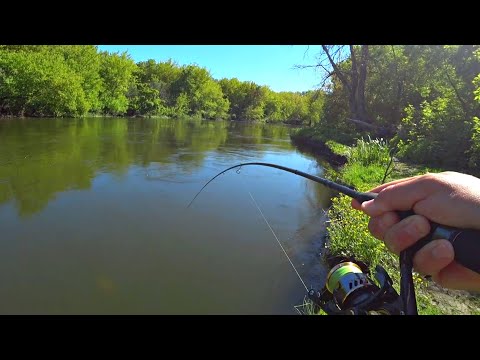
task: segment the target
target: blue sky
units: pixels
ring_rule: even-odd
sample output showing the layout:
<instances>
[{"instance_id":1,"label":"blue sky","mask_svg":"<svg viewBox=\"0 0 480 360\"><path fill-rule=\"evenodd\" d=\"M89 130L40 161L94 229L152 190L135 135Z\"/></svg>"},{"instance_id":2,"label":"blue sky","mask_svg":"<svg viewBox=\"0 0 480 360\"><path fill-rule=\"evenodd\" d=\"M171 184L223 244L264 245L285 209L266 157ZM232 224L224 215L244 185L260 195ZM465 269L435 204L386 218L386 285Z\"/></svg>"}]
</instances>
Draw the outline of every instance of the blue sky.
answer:
<instances>
[{"instance_id":1,"label":"blue sky","mask_svg":"<svg viewBox=\"0 0 480 360\"><path fill-rule=\"evenodd\" d=\"M275 91L304 91L317 89L321 77L313 68L307 69L294 69L294 65L310 65L315 63L315 56L319 51L320 46L294 45L98 45L100 50L112 52L127 51L136 62L151 59L158 61L166 61L170 58L180 65L195 64L208 69L214 78L218 79L235 77L242 81L252 81L260 85L266 85Z\"/></svg>"}]
</instances>

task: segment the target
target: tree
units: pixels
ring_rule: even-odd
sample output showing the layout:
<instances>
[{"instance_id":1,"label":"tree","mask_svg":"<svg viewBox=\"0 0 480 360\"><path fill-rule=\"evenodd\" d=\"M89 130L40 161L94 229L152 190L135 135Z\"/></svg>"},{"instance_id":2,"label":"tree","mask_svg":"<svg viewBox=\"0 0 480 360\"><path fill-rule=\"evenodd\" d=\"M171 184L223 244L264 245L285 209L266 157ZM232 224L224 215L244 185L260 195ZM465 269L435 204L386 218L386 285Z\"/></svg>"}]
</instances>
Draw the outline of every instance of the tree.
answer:
<instances>
[{"instance_id":1,"label":"tree","mask_svg":"<svg viewBox=\"0 0 480 360\"><path fill-rule=\"evenodd\" d=\"M365 89L367 77L367 69L369 61L369 45L349 45L348 47L344 45L322 45L322 50L318 56L318 62L314 67L320 68L323 74L322 79L322 85L325 85L329 79L333 77L341 82L348 95L348 101L350 112L351 120L365 124L372 124L372 119L366 110ZM301 68L306 66L298 66Z\"/></svg>"},{"instance_id":2,"label":"tree","mask_svg":"<svg viewBox=\"0 0 480 360\"><path fill-rule=\"evenodd\" d=\"M2 113L24 116L77 116L82 115L90 108L82 86L83 78L67 65L62 54L56 52L45 46L37 46L33 49L25 46L15 48L15 50L7 49L0 50L0 108Z\"/></svg>"},{"instance_id":3,"label":"tree","mask_svg":"<svg viewBox=\"0 0 480 360\"><path fill-rule=\"evenodd\" d=\"M118 115L125 113L128 107L128 101L126 95L130 85L133 73L136 68L136 66L132 59L125 53L120 54L116 53L101 52L101 62L100 73L103 83L100 95L101 107L104 113L108 113Z\"/></svg>"},{"instance_id":4,"label":"tree","mask_svg":"<svg viewBox=\"0 0 480 360\"><path fill-rule=\"evenodd\" d=\"M172 92L172 86L178 79L181 73L181 69L172 60L156 63L155 60L149 59L151 60L137 63L137 70L135 74L138 83L143 83L147 84L152 88L158 90L160 98L165 105L171 107L175 106L176 100L176 96Z\"/></svg>"},{"instance_id":5,"label":"tree","mask_svg":"<svg viewBox=\"0 0 480 360\"><path fill-rule=\"evenodd\" d=\"M472 168L477 168L480 163L480 120L479 116L473 116L473 124L471 140L472 142L470 151L469 166ZM477 103L477 107L480 103L480 70L477 75L472 82L473 88L474 101ZM473 54L480 64L480 49L476 49Z\"/></svg>"},{"instance_id":6,"label":"tree","mask_svg":"<svg viewBox=\"0 0 480 360\"><path fill-rule=\"evenodd\" d=\"M100 104L99 95L102 88L102 81L100 74L101 57L98 52L97 46L89 45L66 45L62 46L49 46L49 51L54 51L59 53L63 58L68 68L80 77L80 82L86 99L88 111L95 111L100 110Z\"/></svg>"},{"instance_id":7,"label":"tree","mask_svg":"<svg viewBox=\"0 0 480 360\"><path fill-rule=\"evenodd\" d=\"M172 85L172 92L176 98L183 94L188 98L189 108L189 115L196 115L208 119L225 118L227 114L229 106L229 101L223 97L222 89L218 83L212 78L210 74L205 68L201 68L195 65L182 66L180 77ZM183 99L181 102L183 107L184 102Z\"/></svg>"},{"instance_id":8,"label":"tree","mask_svg":"<svg viewBox=\"0 0 480 360\"><path fill-rule=\"evenodd\" d=\"M143 83L137 83L132 85L130 90L127 96L129 103L129 108L127 112L129 116L136 115L153 115L165 113L164 109L163 102L159 95L159 91L156 89L151 87L147 84Z\"/></svg>"}]
</instances>

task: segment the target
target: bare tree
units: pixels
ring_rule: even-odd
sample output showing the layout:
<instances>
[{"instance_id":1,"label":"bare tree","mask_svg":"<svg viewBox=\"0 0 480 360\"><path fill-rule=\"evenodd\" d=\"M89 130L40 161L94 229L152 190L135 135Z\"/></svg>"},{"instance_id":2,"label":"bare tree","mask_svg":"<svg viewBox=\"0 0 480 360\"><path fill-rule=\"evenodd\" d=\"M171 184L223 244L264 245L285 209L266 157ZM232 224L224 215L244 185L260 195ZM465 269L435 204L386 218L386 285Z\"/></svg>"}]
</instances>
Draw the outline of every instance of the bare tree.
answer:
<instances>
[{"instance_id":1,"label":"bare tree","mask_svg":"<svg viewBox=\"0 0 480 360\"><path fill-rule=\"evenodd\" d=\"M322 49L317 58L317 64L313 65L299 65L298 68L315 67L321 69L322 75L321 83L323 87L333 75L342 83L348 94L350 111L352 120L359 124L364 123L372 125L372 120L366 111L365 94L365 87L367 76L367 69L369 58L369 45L363 45L355 46L351 45L321 45ZM350 67L344 64L350 59Z\"/></svg>"}]
</instances>

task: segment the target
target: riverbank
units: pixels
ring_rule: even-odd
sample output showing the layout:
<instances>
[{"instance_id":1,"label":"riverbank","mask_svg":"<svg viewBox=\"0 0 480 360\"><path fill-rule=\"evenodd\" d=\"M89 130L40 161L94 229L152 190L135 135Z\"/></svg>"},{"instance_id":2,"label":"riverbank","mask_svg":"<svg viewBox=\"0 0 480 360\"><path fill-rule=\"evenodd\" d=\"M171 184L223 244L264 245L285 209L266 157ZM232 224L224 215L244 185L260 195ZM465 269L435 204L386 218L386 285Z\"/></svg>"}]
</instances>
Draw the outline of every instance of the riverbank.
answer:
<instances>
[{"instance_id":1,"label":"riverbank","mask_svg":"<svg viewBox=\"0 0 480 360\"><path fill-rule=\"evenodd\" d=\"M291 137L294 144L299 147L310 147L310 151L323 156L330 152L346 159L345 164L329 172L327 178L354 186L359 191L367 191L380 183L402 178L432 172L438 172L443 170L407 164L394 159L386 172L390 160L387 143L381 140L359 141L351 146L346 146L324 138L313 130L307 129L294 132ZM387 250L383 242L376 240L368 231L368 216L352 208L350 198L342 194L332 199L332 204L328 212L328 216L330 221L327 230L327 239L326 252L336 255L354 256L360 260L370 263L373 267L378 264L382 265L393 279L394 287L399 291L399 276L398 257ZM425 315L434 314L480 314L480 297L465 291L459 291L442 289L430 280L426 280L414 272L414 278L419 314ZM335 158L327 156L326 161ZM319 150L327 147L329 151Z\"/></svg>"},{"instance_id":2,"label":"riverbank","mask_svg":"<svg viewBox=\"0 0 480 360\"><path fill-rule=\"evenodd\" d=\"M103 119L101 118L110 119L135 119L162 120L179 121L190 120L210 122L229 122L241 124L262 125L269 125L289 127L295 129L299 129L302 125L297 123L293 123L287 120L283 121L274 121L267 119L250 120L244 119L233 119L229 118L221 119L210 119L202 117L198 115L182 115L178 116L174 115L170 116L164 115L143 115L139 114L135 115L116 115L92 113L80 116L45 116L26 116L6 115L0 113L0 121L39 119L81 119L96 118ZM337 156L338 160L332 160L332 163L339 165L344 164L344 159L340 156L335 155L337 154L332 154L333 157ZM330 148L325 148L323 151L330 152ZM322 145L311 144L313 147Z\"/></svg>"}]
</instances>

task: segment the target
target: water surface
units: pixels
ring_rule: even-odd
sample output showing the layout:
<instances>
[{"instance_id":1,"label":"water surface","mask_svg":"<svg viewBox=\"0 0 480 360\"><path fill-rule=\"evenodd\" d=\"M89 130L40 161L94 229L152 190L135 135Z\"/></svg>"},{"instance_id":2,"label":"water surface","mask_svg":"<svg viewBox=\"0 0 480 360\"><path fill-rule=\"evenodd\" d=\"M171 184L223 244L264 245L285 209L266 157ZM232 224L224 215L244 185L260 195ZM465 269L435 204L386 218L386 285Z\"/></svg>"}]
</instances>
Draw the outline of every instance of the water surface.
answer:
<instances>
[{"instance_id":1,"label":"water surface","mask_svg":"<svg viewBox=\"0 0 480 360\"><path fill-rule=\"evenodd\" d=\"M85 119L13 119L0 121L0 314L295 314L294 306L302 302L306 291L250 197L251 193L308 286L320 281L325 274L318 262L323 209L327 207L331 193L322 186L289 173L270 168L248 167L222 175L207 187L187 211L186 206L206 181L220 171L239 162L256 161L272 162L322 176L323 169L313 157L299 152L290 144L288 127L230 122L211 122L195 120L89 118Z\"/></svg>"}]
</instances>

